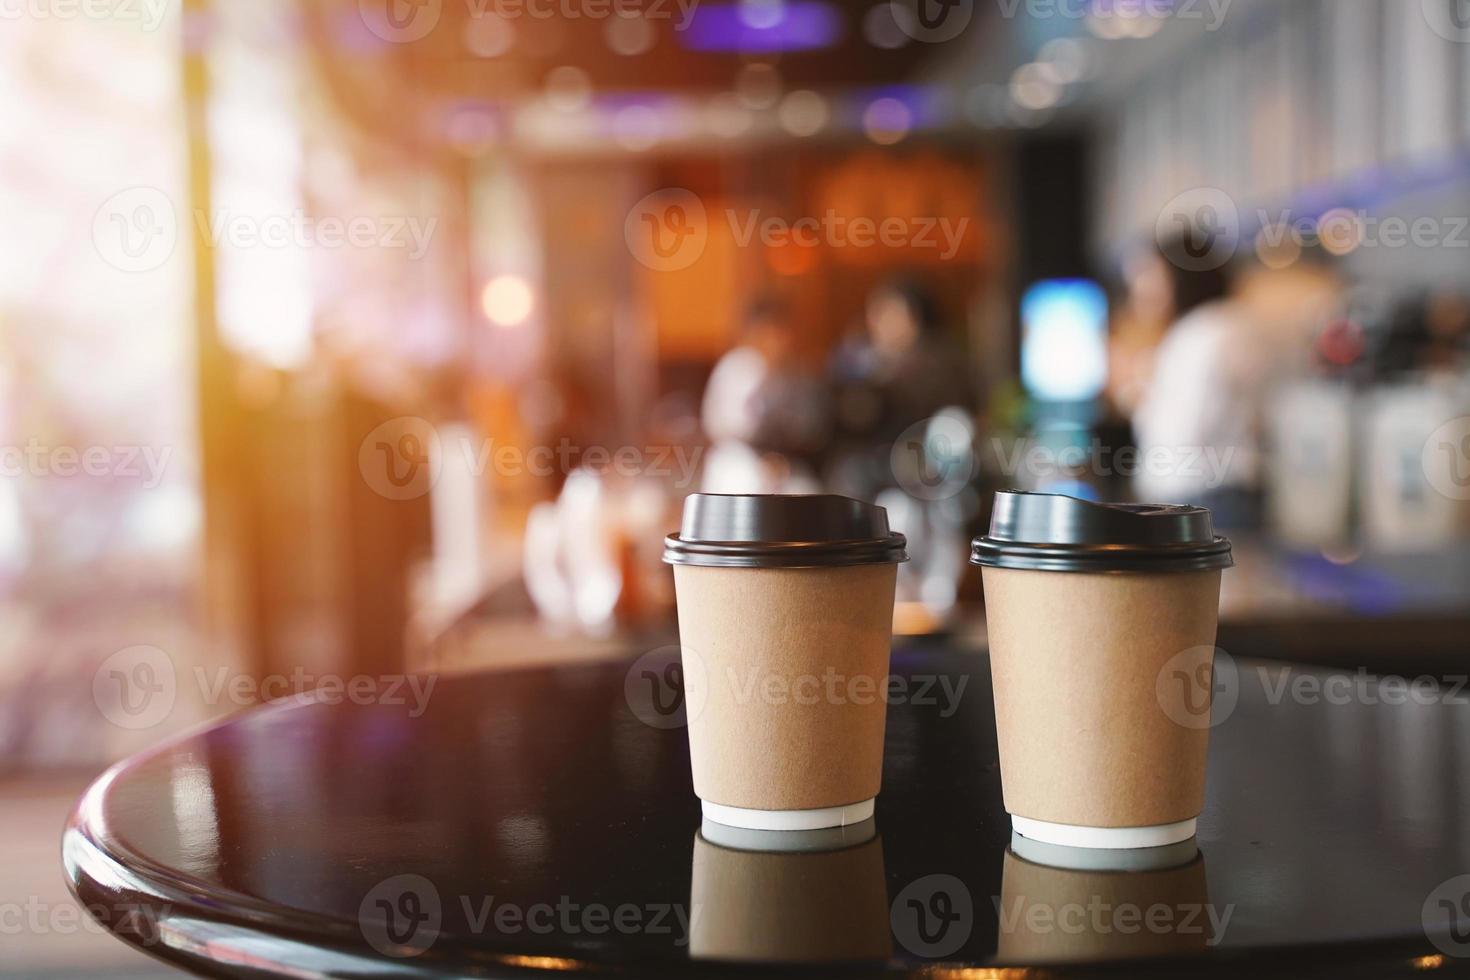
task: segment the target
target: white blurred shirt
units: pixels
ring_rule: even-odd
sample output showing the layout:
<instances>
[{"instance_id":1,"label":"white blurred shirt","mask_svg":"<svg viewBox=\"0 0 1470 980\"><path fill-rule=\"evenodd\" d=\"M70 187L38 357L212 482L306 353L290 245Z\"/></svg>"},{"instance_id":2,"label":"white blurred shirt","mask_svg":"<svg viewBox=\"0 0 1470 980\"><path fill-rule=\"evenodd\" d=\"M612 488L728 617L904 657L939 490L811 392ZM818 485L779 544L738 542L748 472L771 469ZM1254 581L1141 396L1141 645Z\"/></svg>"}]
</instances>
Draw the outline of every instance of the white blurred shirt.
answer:
<instances>
[{"instance_id":1,"label":"white blurred shirt","mask_svg":"<svg viewBox=\"0 0 1470 980\"><path fill-rule=\"evenodd\" d=\"M1160 503L1194 503L1208 491L1255 487L1259 476L1259 414L1270 369L1271 345L1239 306L1217 301L1192 310L1166 333L1160 345L1147 391L1132 418L1138 445L1134 485L1140 499Z\"/></svg>"}]
</instances>

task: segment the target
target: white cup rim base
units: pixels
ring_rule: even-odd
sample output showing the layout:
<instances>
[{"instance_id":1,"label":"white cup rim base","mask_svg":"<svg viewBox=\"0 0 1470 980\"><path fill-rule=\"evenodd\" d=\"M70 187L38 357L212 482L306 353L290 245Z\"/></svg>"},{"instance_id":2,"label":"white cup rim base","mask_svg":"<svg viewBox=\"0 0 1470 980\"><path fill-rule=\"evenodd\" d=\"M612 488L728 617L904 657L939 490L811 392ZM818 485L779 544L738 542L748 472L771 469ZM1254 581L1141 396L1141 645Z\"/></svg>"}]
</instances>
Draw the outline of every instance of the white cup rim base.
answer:
<instances>
[{"instance_id":1,"label":"white cup rim base","mask_svg":"<svg viewBox=\"0 0 1470 980\"><path fill-rule=\"evenodd\" d=\"M1047 843L1073 847L1113 849L1132 849L1164 846L1188 840L1196 835L1197 818L1167 824L1136 827L1118 827L1100 828L1056 823L1013 815L1012 820L1015 832L1026 838Z\"/></svg>"},{"instance_id":2,"label":"white cup rim base","mask_svg":"<svg viewBox=\"0 0 1470 980\"><path fill-rule=\"evenodd\" d=\"M794 810L767 810L739 808L701 800L703 816L707 819L726 826L753 830L798 831L825 829L859 823L873 817L875 798L856 803L834 807Z\"/></svg>"}]
</instances>

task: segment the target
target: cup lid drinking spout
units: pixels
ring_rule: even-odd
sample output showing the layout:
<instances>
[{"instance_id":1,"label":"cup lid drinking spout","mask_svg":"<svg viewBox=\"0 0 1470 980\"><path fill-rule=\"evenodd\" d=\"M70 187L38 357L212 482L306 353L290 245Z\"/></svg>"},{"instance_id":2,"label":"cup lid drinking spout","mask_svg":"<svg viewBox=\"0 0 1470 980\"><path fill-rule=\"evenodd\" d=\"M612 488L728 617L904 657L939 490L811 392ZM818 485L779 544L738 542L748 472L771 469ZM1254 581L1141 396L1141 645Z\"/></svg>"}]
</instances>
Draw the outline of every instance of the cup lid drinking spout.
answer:
<instances>
[{"instance_id":1,"label":"cup lid drinking spout","mask_svg":"<svg viewBox=\"0 0 1470 980\"><path fill-rule=\"evenodd\" d=\"M981 566L1052 571L1103 572L1166 572L1222 569L1233 565L1229 540L1214 533L1210 511L1204 507L1166 504L1099 503L1065 495L1013 490L996 492L989 533L973 540L971 562Z\"/></svg>"},{"instance_id":2,"label":"cup lid drinking spout","mask_svg":"<svg viewBox=\"0 0 1470 980\"><path fill-rule=\"evenodd\" d=\"M663 562L679 565L794 568L896 563L907 561L905 536L890 530L885 508L844 496L828 494L792 495L732 495L699 493L686 497L681 530L666 537Z\"/></svg>"}]
</instances>

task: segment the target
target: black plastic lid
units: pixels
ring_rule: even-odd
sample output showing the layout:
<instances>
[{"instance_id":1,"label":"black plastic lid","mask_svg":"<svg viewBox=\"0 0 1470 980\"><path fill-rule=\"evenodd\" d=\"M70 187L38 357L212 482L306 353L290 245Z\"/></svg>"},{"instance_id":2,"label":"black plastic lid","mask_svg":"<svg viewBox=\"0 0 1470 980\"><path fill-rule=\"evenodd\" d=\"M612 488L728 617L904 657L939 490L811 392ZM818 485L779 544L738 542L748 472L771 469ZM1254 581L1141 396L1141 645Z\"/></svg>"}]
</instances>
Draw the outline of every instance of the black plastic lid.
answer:
<instances>
[{"instance_id":1,"label":"black plastic lid","mask_svg":"<svg viewBox=\"0 0 1470 980\"><path fill-rule=\"evenodd\" d=\"M1229 540L1214 534L1210 511L1201 507L1168 505L1095 503L1064 495L1008 490L996 492L989 534L973 541L971 563L986 566L1053 571L1103 572L1148 572L1222 569L1233 565Z\"/></svg>"},{"instance_id":2,"label":"black plastic lid","mask_svg":"<svg viewBox=\"0 0 1470 980\"><path fill-rule=\"evenodd\" d=\"M686 498L680 533L667 536L662 560L671 564L735 567L815 567L906 562L905 536L890 531L885 508L837 495L745 495L693 494Z\"/></svg>"}]
</instances>

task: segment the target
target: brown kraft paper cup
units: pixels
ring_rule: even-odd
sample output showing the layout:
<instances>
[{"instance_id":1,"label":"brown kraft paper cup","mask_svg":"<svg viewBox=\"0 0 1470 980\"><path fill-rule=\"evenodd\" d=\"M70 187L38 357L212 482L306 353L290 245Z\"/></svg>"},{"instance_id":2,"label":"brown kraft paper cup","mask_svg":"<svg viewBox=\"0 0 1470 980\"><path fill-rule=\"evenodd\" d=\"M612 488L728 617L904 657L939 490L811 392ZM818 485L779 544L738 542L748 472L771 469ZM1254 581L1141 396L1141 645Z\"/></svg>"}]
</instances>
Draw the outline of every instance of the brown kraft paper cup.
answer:
<instances>
[{"instance_id":1,"label":"brown kraft paper cup","mask_svg":"<svg viewBox=\"0 0 1470 980\"><path fill-rule=\"evenodd\" d=\"M890 532L882 507L835 495L694 495L686 499L681 531L665 540L664 560L674 567L693 784L707 820L755 830L802 831L857 823L871 816L881 781L887 686L897 563L906 560L904 536Z\"/></svg>"},{"instance_id":2,"label":"brown kraft paper cup","mask_svg":"<svg viewBox=\"0 0 1470 980\"><path fill-rule=\"evenodd\" d=\"M1159 703L1156 681L1167 662L1184 650L1215 644L1220 571L1124 575L1088 574L983 568L1004 803L1009 813L1038 820L1089 827L1130 827L1169 824L1197 817L1203 808L1208 728L1186 728L1170 718Z\"/></svg>"},{"instance_id":3,"label":"brown kraft paper cup","mask_svg":"<svg viewBox=\"0 0 1470 980\"><path fill-rule=\"evenodd\" d=\"M1169 710L1162 679L1185 658L1191 670L1209 667L1213 659L1222 568L1230 565L1229 543L1213 534L1208 510L1164 505L1101 505L1058 495L1005 492L998 494L990 535L976 540L972 561L982 566L1004 804L1020 834L1050 843L1102 848L1159 846L1188 838L1203 807L1208 736L1208 692L1201 684L1203 723Z\"/></svg>"},{"instance_id":4,"label":"brown kraft paper cup","mask_svg":"<svg viewBox=\"0 0 1470 980\"><path fill-rule=\"evenodd\" d=\"M687 702L691 707L689 738L695 794L703 801L744 809L799 810L842 806L873 799L880 789L896 564L820 568L728 568L680 566L674 567Z\"/></svg>"}]
</instances>

